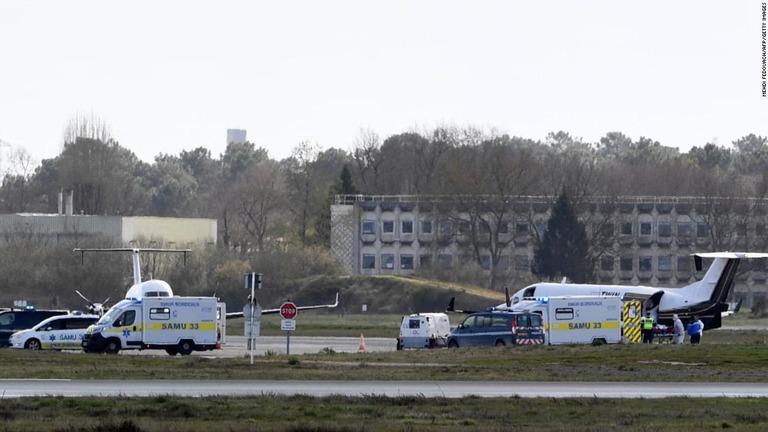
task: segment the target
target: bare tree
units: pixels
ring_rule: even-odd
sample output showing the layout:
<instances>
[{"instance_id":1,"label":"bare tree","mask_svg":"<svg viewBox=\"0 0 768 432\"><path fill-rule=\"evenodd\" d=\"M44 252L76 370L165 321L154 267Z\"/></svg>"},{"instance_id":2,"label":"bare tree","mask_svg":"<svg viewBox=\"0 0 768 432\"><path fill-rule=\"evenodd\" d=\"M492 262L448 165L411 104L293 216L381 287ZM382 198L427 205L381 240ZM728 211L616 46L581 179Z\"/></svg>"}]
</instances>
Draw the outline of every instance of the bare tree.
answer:
<instances>
[{"instance_id":1,"label":"bare tree","mask_svg":"<svg viewBox=\"0 0 768 432\"><path fill-rule=\"evenodd\" d=\"M321 188L318 183L316 173L313 165L316 160L320 150L318 145L304 141L294 148L292 155L286 162L286 168L288 191L290 198L289 208L294 215L296 222L296 231L302 245L308 245L308 228L313 225L314 210L318 208L318 202L322 203L324 199L324 193L328 188Z\"/></svg>"},{"instance_id":2,"label":"bare tree","mask_svg":"<svg viewBox=\"0 0 768 432\"><path fill-rule=\"evenodd\" d=\"M353 156L356 167L359 180L358 184L361 184L364 192L368 194L376 194L380 193L379 186L381 166L384 161L381 152L381 142L379 136L373 130L367 129L361 129L359 136L354 140Z\"/></svg>"},{"instance_id":3,"label":"bare tree","mask_svg":"<svg viewBox=\"0 0 768 432\"><path fill-rule=\"evenodd\" d=\"M255 242L259 250L264 250L265 242L270 238L277 238L276 228L280 220L280 215L285 208L285 194L283 177L278 164L273 161L264 161L251 168L247 180L239 183L238 192L239 211L238 218L244 229Z\"/></svg>"},{"instance_id":4,"label":"bare tree","mask_svg":"<svg viewBox=\"0 0 768 432\"><path fill-rule=\"evenodd\" d=\"M96 140L105 143L110 142L113 138L109 126L100 118L92 112L87 115L82 113L78 113L70 118L64 132L64 143L74 143L79 138L86 138Z\"/></svg>"}]
</instances>

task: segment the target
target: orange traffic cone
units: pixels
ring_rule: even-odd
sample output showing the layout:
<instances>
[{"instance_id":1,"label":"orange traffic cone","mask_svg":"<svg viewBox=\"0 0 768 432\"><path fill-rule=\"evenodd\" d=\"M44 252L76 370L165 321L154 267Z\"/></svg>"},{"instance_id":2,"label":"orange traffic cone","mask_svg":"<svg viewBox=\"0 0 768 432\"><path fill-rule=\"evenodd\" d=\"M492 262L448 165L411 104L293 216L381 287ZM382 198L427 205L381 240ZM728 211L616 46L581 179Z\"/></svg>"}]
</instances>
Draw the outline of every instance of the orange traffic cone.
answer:
<instances>
[{"instance_id":1,"label":"orange traffic cone","mask_svg":"<svg viewBox=\"0 0 768 432\"><path fill-rule=\"evenodd\" d=\"M363 333L361 332L359 344L359 352L363 352L366 351L365 341Z\"/></svg>"}]
</instances>

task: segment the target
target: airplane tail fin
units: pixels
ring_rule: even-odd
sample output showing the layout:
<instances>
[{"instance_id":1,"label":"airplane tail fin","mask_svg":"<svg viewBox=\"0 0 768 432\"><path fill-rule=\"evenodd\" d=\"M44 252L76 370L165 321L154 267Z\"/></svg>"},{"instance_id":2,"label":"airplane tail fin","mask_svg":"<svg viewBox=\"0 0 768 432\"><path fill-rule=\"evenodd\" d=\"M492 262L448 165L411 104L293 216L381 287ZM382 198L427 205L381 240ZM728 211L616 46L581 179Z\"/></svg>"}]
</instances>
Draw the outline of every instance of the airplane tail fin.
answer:
<instances>
[{"instance_id":1,"label":"airplane tail fin","mask_svg":"<svg viewBox=\"0 0 768 432\"><path fill-rule=\"evenodd\" d=\"M511 299L508 286L506 286L504 287L505 295L505 302L506 306L508 309L512 307Z\"/></svg>"},{"instance_id":2,"label":"airplane tail fin","mask_svg":"<svg viewBox=\"0 0 768 432\"><path fill-rule=\"evenodd\" d=\"M446 311L450 312L454 312L455 310L455 297L451 297L448 307L447 306Z\"/></svg>"}]
</instances>

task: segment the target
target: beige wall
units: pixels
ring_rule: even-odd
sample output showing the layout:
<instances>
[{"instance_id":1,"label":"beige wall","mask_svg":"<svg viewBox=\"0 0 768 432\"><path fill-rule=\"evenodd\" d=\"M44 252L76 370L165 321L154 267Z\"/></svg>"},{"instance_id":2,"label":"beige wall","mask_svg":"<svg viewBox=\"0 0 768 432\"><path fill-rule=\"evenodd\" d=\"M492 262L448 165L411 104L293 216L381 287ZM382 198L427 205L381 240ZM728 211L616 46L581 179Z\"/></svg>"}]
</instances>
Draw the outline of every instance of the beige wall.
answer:
<instances>
[{"instance_id":1,"label":"beige wall","mask_svg":"<svg viewBox=\"0 0 768 432\"><path fill-rule=\"evenodd\" d=\"M123 217L122 242L127 245L132 241L143 239L148 240L156 239L166 242L173 242L178 247L182 247L189 243L208 243L215 244L217 239L217 220L213 219L144 217Z\"/></svg>"}]
</instances>

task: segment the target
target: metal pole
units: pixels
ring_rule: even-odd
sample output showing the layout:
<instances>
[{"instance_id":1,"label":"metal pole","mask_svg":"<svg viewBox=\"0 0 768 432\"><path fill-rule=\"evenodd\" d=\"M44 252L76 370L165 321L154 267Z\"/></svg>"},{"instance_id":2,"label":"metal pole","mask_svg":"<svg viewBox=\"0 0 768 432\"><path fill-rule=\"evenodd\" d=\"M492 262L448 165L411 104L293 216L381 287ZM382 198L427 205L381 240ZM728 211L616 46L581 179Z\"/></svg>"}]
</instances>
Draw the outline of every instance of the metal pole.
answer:
<instances>
[{"instance_id":1,"label":"metal pole","mask_svg":"<svg viewBox=\"0 0 768 432\"><path fill-rule=\"evenodd\" d=\"M287 355L290 355L290 337L291 331L289 330L287 330Z\"/></svg>"},{"instance_id":2,"label":"metal pole","mask_svg":"<svg viewBox=\"0 0 768 432\"><path fill-rule=\"evenodd\" d=\"M254 335L255 303L255 272L253 275L252 273L251 284L250 310L251 311L250 324L249 340L250 352L250 365L253 366L254 364Z\"/></svg>"}]
</instances>

